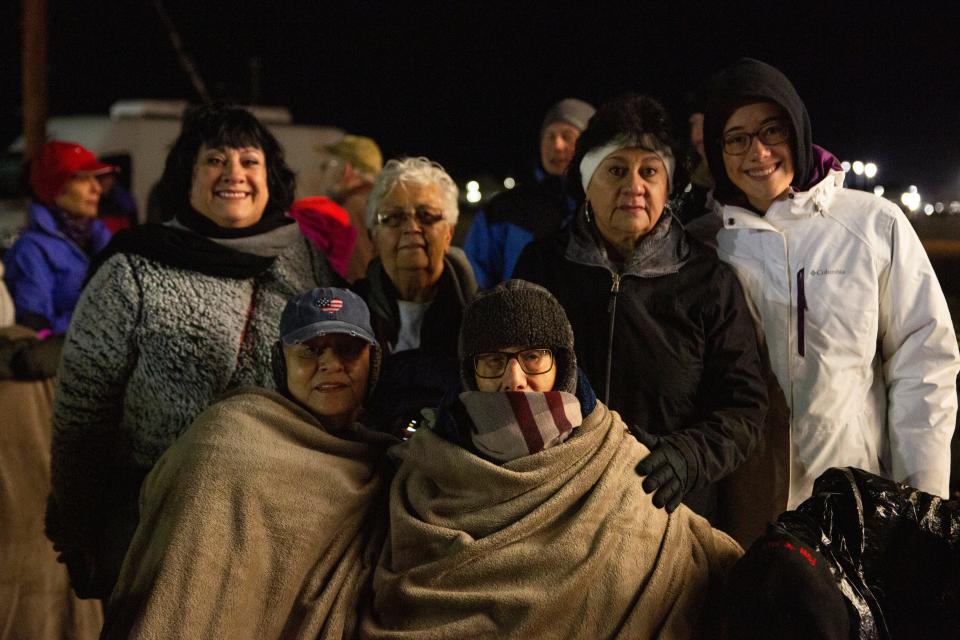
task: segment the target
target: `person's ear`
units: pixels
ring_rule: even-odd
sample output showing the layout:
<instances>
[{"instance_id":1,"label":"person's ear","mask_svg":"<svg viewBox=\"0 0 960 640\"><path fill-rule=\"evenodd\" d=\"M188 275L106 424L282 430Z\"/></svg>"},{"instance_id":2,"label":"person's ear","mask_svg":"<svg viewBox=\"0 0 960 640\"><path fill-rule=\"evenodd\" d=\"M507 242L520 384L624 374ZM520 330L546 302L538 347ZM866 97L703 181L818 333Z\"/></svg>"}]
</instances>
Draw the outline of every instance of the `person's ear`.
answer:
<instances>
[{"instance_id":1,"label":"person's ear","mask_svg":"<svg viewBox=\"0 0 960 640\"><path fill-rule=\"evenodd\" d=\"M356 172L350 161L344 160L344 166L343 177L342 179L344 183L349 185L355 178Z\"/></svg>"},{"instance_id":2,"label":"person's ear","mask_svg":"<svg viewBox=\"0 0 960 640\"><path fill-rule=\"evenodd\" d=\"M448 252L452 245L452 241L454 233L454 225L447 223L447 231L445 240L446 244L445 248L444 253Z\"/></svg>"}]
</instances>

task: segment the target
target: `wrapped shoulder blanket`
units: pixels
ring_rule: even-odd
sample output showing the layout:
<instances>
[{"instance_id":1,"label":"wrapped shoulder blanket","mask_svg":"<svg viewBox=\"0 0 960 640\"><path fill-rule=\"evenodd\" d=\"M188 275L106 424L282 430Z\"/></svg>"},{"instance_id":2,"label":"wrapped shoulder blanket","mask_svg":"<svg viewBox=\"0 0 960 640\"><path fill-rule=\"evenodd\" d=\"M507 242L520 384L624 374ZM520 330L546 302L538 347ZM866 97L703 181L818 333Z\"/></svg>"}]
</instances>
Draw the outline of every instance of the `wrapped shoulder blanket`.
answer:
<instances>
[{"instance_id":1,"label":"wrapped shoulder blanket","mask_svg":"<svg viewBox=\"0 0 960 640\"><path fill-rule=\"evenodd\" d=\"M53 640L64 638L75 640L92 640L98 637L103 619L100 601L78 599L71 590L66 567L57 561L57 554L44 534L44 513L50 489L50 449L54 379L23 381L9 379L0 381L0 506L0 640ZM0 329L0 337L16 340L34 336L35 332L19 326Z\"/></svg>"},{"instance_id":2,"label":"wrapped shoulder blanket","mask_svg":"<svg viewBox=\"0 0 960 640\"><path fill-rule=\"evenodd\" d=\"M104 638L349 638L355 633L357 598L368 583L382 540L385 521L383 458L392 438L357 427L357 442L328 434L313 416L279 394L262 389L239 389L206 410L161 458L142 488L140 523L107 609Z\"/></svg>"},{"instance_id":3,"label":"wrapped shoulder blanket","mask_svg":"<svg viewBox=\"0 0 960 640\"><path fill-rule=\"evenodd\" d=\"M374 575L372 608L364 613L361 638L688 638L703 630L703 614L718 594L725 571L743 552L735 542L684 506L671 515L653 506L633 468L648 451L631 436L618 415L600 404L564 444L499 465L483 460L427 429L420 429L408 443L394 450L402 462L390 490L390 535Z\"/></svg>"}]
</instances>

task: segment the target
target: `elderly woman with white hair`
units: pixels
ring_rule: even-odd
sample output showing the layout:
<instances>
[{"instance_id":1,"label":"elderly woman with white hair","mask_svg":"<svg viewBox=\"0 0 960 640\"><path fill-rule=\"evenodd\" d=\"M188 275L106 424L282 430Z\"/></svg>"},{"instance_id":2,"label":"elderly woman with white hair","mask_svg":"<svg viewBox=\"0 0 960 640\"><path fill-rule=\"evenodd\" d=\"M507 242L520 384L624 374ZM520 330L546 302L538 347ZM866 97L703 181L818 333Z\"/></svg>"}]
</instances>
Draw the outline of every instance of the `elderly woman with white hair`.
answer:
<instances>
[{"instance_id":1,"label":"elderly woman with white hair","mask_svg":"<svg viewBox=\"0 0 960 640\"><path fill-rule=\"evenodd\" d=\"M458 387L457 338L465 305L472 299L477 287L473 271L461 250L450 247L458 215L458 190L453 180L439 164L421 156L389 160L374 184L368 201L366 223L377 255L368 266L366 277L353 287L369 306L375 335L385 356L380 389L370 408L385 429L402 435L405 430L417 428L420 408L437 405L445 392Z\"/></svg>"}]
</instances>

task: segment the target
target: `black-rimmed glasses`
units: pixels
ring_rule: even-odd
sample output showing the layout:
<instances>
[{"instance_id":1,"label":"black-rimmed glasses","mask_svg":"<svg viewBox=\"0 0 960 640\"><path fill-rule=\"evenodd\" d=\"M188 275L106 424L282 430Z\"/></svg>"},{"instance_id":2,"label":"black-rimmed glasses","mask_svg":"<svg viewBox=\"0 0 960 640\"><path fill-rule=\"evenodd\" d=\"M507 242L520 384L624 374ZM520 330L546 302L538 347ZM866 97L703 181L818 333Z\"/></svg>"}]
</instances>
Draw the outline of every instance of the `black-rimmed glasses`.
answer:
<instances>
[{"instance_id":1,"label":"black-rimmed glasses","mask_svg":"<svg viewBox=\"0 0 960 640\"><path fill-rule=\"evenodd\" d=\"M554 365L554 359L552 351L546 348L533 348L514 352L503 352L497 351L478 354L474 358L474 369L477 376L481 378L500 378L506 370L510 360L516 359L524 373L531 375L537 375L549 372Z\"/></svg>"},{"instance_id":2,"label":"black-rimmed glasses","mask_svg":"<svg viewBox=\"0 0 960 640\"><path fill-rule=\"evenodd\" d=\"M721 138L722 151L730 155L741 155L746 153L750 148L755 137L766 146L781 145L789 140L791 133L791 128L784 122L773 122L762 127L754 133L740 131L724 134Z\"/></svg>"},{"instance_id":3,"label":"black-rimmed glasses","mask_svg":"<svg viewBox=\"0 0 960 640\"><path fill-rule=\"evenodd\" d=\"M422 227L429 227L444 219L443 213L434 211L424 207L418 207L413 211L406 211L402 209L395 209L379 212L377 214L377 223L394 228L400 227L406 219L411 217Z\"/></svg>"}]
</instances>

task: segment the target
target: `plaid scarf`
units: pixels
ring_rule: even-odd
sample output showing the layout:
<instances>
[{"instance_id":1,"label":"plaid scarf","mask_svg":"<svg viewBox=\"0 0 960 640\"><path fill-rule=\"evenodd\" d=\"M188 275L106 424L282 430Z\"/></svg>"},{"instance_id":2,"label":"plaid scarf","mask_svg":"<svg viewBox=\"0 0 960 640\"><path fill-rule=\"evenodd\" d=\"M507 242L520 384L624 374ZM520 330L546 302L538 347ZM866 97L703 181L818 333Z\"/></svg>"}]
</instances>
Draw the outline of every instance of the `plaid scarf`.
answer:
<instances>
[{"instance_id":1,"label":"plaid scarf","mask_svg":"<svg viewBox=\"0 0 960 640\"><path fill-rule=\"evenodd\" d=\"M573 394L557 391L538 393L510 392L487 392L470 391L459 394L459 401L465 411L459 417L467 416L469 423L469 437L473 447L482 456L497 462L502 463L547 449L564 442L582 421L580 402Z\"/></svg>"}]
</instances>

